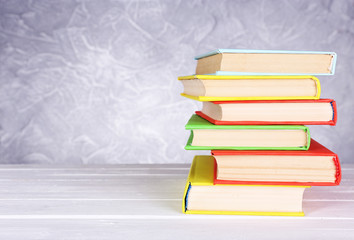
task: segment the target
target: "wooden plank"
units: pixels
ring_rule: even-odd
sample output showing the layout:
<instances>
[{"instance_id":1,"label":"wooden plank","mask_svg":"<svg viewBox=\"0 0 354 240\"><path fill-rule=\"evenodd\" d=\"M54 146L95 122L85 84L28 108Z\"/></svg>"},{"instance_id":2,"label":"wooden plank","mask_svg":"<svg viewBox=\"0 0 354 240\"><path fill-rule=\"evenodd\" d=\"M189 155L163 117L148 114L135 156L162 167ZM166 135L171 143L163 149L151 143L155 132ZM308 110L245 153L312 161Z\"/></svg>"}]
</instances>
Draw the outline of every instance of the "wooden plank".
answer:
<instances>
[{"instance_id":1,"label":"wooden plank","mask_svg":"<svg viewBox=\"0 0 354 240\"><path fill-rule=\"evenodd\" d=\"M151 219L147 222L145 219L119 220L110 219L96 220L35 220L0 220L0 238L8 240L19 239L35 240L48 239L86 239L84 240L127 239L131 240L140 239L152 239L156 240L175 239L189 239L193 240L200 239L264 239L268 240L279 239L322 239L326 240L341 239L345 239L352 240L354 235L352 228L354 221L350 221L340 222L336 220L324 220L320 221L308 220L301 220L282 218L281 221L263 218L254 219L246 217L242 219L235 219L231 218L225 219L188 219L181 220Z\"/></svg>"},{"instance_id":2,"label":"wooden plank","mask_svg":"<svg viewBox=\"0 0 354 240\"><path fill-rule=\"evenodd\" d=\"M186 215L181 213L181 204L185 181L190 167L185 165L142 165L106 166L48 166L8 166L0 169L0 235L0 239L112 239L125 239L165 239L169 237L176 239L229 239L234 237L249 239L285 239L315 238L322 239L354 239L354 175L350 167L343 167L343 181L341 186L329 187L313 187L305 191L303 207L306 217L277 217L202 215Z\"/></svg>"},{"instance_id":3,"label":"wooden plank","mask_svg":"<svg viewBox=\"0 0 354 240\"><path fill-rule=\"evenodd\" d=\"M122 199L129 199L133 198L142 199L146 198L163 199L180 199L183 193L186 175L171 176L167 177L158 175L149 175L147 176L135 176L111 178L92 178L88 177L83 179L68 179L64 178L54 179L21 179L4 182L0 182L0 199L65 199L76 198L99 199L107 198ZM341 186L313 187L305 190L305 200L347 200L354 199L354 186L349 186L342 184Z\"/></svg>"},{"instance_id":4,"label":"wooden plank","mask_svg":"<svg viewBox=\"0 0 354 240\"><path fill-rule=\"evenodd\" d=\"M3 171L42 171L40 170L47 171L64 171L68 170L91 171L107 170L112 169L176 169L183 168L189 170L191 164L110 164L112 165L106 164L102 165L98 164L80 165L42 165L20 164L0 164L0 172Z\"/></svg>"},{"instance_id":5,"label":"wooden plank","mask_svg":"<svg viewBox=\"0 0 354 240\"><path fill-rule=\"evenodd\" d=\"M29 181L21 183L18 182L9 184L0 184L0 200L33 199L115 199L166 199L181 199L183 194L185 179L171 179L167 180L157 179L151 179L143 182L139 181L136 182L127 180L119 182L117 181L105 181L93 182L95 181L75 182L66 181L64 182L42 182ZM353 188L335 187L331 187L337 189L332 191L326 190L330 187L324 187L315 191L314 188L306 189L304 196L305 201L311 200L326 201L334 200L343 201L353 201L354 197L354 193Z\"/></svg>"},{"instance_id":6,"label":"wooden plank","mask_svg":"<svg viewBox=\"0 0 354 240\"><path fill-rule=\"evenodd\" d=\"M52 199L12 200L0 200L0 219L10 219L13 217L20 219L29 216L35 219L47 218L54 219L64 217L70 219L83 218L90 219L94 219L102 217L119 218L117 219L142 218L150 219L163 218L167 216L175 219L188 217L181 212L181 199L128 199L124 200L118 199L68 199L62 200ZM326 201L304 201L303 206L307 218L313 218L324 219L322 218L354 219L354 201ZM187 218L215 218L215 216L192 215ZM243 218L243 216L234 216L237 218Z\"/></svg>"}]
</instances>

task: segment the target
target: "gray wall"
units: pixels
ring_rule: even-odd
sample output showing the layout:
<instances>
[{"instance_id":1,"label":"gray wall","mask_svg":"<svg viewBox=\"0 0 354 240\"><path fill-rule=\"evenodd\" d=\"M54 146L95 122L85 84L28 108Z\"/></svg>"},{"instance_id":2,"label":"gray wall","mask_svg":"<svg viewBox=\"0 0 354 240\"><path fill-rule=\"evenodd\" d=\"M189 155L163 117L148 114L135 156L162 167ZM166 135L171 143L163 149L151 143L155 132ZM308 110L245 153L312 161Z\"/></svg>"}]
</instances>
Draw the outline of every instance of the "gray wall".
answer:
<instances>
[{"instance_id":1,"label":"gray wall","mask_svg":"<svg viewBox=\"0 0 354 240\"><path fill-rule=\"evenodd\" d=\"M335 51L339 55L335 77L319 77L322 84L322 97L335 99L339 107L339 120L337 126L311 126L312 136L340 155L342 162L353 163L354 135L353 119L354 101L353 97L354 85L354 1L186 1L99 1L19 1L0 0L0 163L38 163L69 164L85 163L189 163L196 152L182 150L189 134L184 129L184 125L192 113L201 107L200 103L180 97L182 87L176 76L193 74L196 65L193 56L218 48Z\"/></svg>"}]
</instances>

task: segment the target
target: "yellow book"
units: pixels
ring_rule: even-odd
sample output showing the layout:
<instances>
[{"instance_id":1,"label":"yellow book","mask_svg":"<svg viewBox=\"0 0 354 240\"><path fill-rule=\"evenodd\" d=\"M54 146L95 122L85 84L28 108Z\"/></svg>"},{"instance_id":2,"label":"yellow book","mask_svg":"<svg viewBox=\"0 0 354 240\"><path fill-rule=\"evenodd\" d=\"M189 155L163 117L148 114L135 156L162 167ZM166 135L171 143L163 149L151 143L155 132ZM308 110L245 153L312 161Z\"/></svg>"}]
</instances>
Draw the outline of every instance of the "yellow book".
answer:
<instances>
[{"instance_id":1,"label":"yellow book","mask_svg":"<svg viewBox=\"0 0 354 240\"><path fill-rule=\"evenodd\" d=\"M236 215L256 215L279 216L304 216L302 209L302 201L304 190L310 186L284 186L276 185L272 186L268 185L248 185L214 184L215 167L215 159L211 156L195 156L190 171L184 193L182 208L183 212L187 214L213 214Z\"/></svg>"},{"instance_id":2,"label":"yellow book","mask_svg":"<svg viewBox=\"0 0 354 240\"><path fill-rule=\"evenodd\" d=\"M203 101L225 101L248 100L292 100L319 99L321 92L320 82L317 77L311 76L229 76L207 75L192 75L177 78L183 83L184 91L181 95L194 100Z\"/></svg>"}]
</instances>

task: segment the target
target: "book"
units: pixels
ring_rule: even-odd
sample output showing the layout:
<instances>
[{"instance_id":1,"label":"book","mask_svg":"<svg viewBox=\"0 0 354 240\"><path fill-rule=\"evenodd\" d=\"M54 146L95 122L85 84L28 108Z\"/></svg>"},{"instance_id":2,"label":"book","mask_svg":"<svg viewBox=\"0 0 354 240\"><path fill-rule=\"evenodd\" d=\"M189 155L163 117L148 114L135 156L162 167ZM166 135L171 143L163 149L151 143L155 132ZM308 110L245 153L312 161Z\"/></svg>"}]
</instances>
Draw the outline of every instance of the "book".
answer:
<instances>
[{"instance_id":1,"label":"book","mask_svg":"<svg viewBox=\"0 0 354 240\"><path fill-rule=\"evenodd\" d=\"M310 147L308 151L221 151L213 150L211 158L215 158L214 184L245 184L280 185L294 185L317 186L330 186L339 185L341 180L341 170L339 160L337 155L316 141L312 139Z\"/></svg>"},{"instance_id":2,"label":"book","mask_svg":"<svg viewBox=\"0 0 354 240\"><path fill-rule=\"evenodd\" d=\"M276 124L285 125L335 125L337 120L337 113L336 102L331 99L321 99L317 100L292 100L242 101L230 101L208 102L203 102L203 107L201 111L197 111L196 114L214 124L219 125L272 125Z\"/></svg>"},{"instance_id":3,"label":"book","mask_svg":"<svg viewBox=\"0 0 354 240\"><path fill-rule=\"evenodd\" d=\"M217 50L194 57L198 61L197 63L196 74L234 75L333 75L335 71L336 55L334 52L293 51L256 50L226 49L217 49Z\"/></svg>"},{"instance_id":4,"label":"book","mask_svg":"<svg viewBox=\"0 0 354 240\"><path fill-rule=\"evenodd\" d=\"M310 143L310 133L307 127L300 125L215 125L202 118L195 114L194 114L185 126L186 130L192 130L185 149L188 150L308 150Z\"/></svg>"},{"instance_id":5,"label":"book","mask_svg":"<svg viewBox=\"0 0 354 240\"><path fill-rule=\"evenodd\" d=\"M177 78L182 82L185 91L180 95L194 100L203 101L221 101L244 100L284 100L307 99L319 99L321 91L319 80L313 76L226 76L204 75L191 75Z\"/></svg>"},{"instance_id":6,"label":"book","mask_svg":"<svg viewBox=\"0 0 354 240\"><path fill-rule=\"evenodd\" d=\"M187 214L224 214L247 215L293 216L303 216L302 203L304 190L310 186L285 186L250 185L214 184L213 180L214 172L214 159L209 156L195 156L189 174L185 188L182 206L183 212Z\"/></svg>"}]
</instances>

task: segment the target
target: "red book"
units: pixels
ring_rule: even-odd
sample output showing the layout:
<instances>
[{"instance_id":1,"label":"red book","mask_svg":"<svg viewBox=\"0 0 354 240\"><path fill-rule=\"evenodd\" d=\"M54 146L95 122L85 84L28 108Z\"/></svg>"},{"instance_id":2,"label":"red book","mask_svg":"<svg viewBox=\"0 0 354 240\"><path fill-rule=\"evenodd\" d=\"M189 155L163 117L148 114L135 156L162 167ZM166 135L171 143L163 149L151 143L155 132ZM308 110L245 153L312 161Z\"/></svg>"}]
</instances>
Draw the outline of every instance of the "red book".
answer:
<instances>
[{"instance_id":1,"label":"red book","mask_svg":"<svg viewBox=\"0 0 354 240\"><path fill-rule=\"evenodd\" d=\"M210 122L216 125L335 125L337 120L337 113L336 102L331 99L320 99L318 100L263 100L241 101L203 102L203 107L202 111L197 111L196 114Z\"/></svg>"},{"instance_id":2,"label":"red book","mask_svg":"<svg viewBox=\"0 0 354 240\"><path fill-rule=\"evenodd\" d=\"M328 186L339 185L341 178L341 169L337 154L334 153L314 140L311 140L311 144L308 151L254 151L248 150L244 151L226 150L214 150L211 152L215 159L214 178L214 184L232 184L267 185L290 185L313 186ZM300 178L303 178L295 181L290 178ZM224 178L220 179L220 174L223 174ZM252 166L248 165L253 162ZM277 177L277 180L272 179ZM231 176L228 180L228 176ZM279 180L283 178L287 179Z\"/></svg>"}]
</instances>

